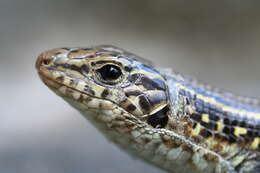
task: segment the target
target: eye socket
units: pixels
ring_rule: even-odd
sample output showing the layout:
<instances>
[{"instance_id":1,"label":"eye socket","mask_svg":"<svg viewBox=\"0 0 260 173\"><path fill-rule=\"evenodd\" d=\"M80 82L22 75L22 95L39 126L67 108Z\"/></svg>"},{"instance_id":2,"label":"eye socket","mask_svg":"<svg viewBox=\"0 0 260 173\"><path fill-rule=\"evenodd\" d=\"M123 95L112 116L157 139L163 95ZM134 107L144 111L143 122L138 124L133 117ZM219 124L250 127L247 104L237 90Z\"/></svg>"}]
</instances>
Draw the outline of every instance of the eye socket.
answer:
<instances>
[{"instance_id":1,"label":"eye socket","mask_svg":"<svg viewBox=\"0 0 260 173\"><path fill-rule=\"evenodd\" d=\"M102 67L101 68L96 70L99 74L99 75L102 79L103 80L108 83L112 83L112 84L116 82L117 82L117 81L122 75L122 73L121 69L117 66L109 64L110 65L106 65Z\"/></svg>"}]
</instances>

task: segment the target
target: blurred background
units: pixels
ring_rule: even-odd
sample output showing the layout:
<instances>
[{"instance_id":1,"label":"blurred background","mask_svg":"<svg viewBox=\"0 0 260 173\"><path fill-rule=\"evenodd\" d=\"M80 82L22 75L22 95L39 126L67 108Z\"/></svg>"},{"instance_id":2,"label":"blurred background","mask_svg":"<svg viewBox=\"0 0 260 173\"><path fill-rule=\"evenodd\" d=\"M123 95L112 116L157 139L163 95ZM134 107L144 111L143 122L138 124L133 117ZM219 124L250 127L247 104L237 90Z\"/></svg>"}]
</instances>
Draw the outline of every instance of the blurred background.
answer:
<instances>
[{"instance_id":1,"label":"blurred background","mask_svg":"<svg viewBox=\"0 0 260 173\"><path fill-rule=\"evenodd\" d=\"M133 159L110 143L86 120L75 110L70 107L61 99L55 95L39 80L34 65L37 56L40 52L57 47L79 46L84 47L101 44L111 44L121 47L141 56L153 60L156 65L170 67L177 71L188 74L213 85L246 95L259 97L260 75L260 0L247 1L241 0L217 1L150 0L98 0L94 1L86 0L0 0L0 116L0 172L7 173L80 173L84 172L107 173L121 172L128 173L146 172L157 173L161 171L138 160Z\"/></svg>"}]
</instances>

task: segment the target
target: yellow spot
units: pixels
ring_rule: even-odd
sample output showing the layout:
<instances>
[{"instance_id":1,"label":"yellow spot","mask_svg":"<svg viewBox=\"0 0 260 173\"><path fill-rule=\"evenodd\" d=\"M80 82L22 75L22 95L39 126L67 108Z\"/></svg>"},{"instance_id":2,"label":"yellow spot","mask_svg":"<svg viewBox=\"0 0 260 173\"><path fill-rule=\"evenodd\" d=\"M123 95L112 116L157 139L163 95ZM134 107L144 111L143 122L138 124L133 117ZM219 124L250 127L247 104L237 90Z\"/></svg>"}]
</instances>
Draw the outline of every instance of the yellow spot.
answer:
<instances>
[{"instance_id":1,"label":"yellow spot","mask_svg":"<svg viewBox=\"0 0 260 173\"><path fill-rule=\"evenodd\" d=\"M217 121L217 131L222 132L223 128L224 128L224 124L223 124L222 120L218 120L220 121Z\"/></svg>"},{"instance_id":2,"label":"yellow spot","mask_svg":"<svg viewBox=\"0 0 260 173\"><path fill-rule=\"evenodd\" d=\"M199 134L201 130L201 126L198 122L196 126L194 130L193 128L193 134L195 135L199 135Z\"/></svg>"},{"instance_id":3,"label":"yellow spot","mask_svg":"<svg viewBox=\"0 0 260 173\"><path fill-rule=\"evenodd\" d=\"M247 133L247 129L240 127L235 127L234 131L234 135L237 136L243 135Z\"/></svg>"},{"instance_id":4,"label":"yellow spot","mask_svg":"<svg viewBox=\"0 0 260 173\"><path fill-rule=\"evenodd\" d=\"M252 142L250 147L253 149L257 149L260 142L260 138L259 137L255 137L257 138L254 138L253 142Z\"/></svg>"},{"instance_id":5,"label":"yellow spot","mask_svg":"<svg viewBox=\"0 0 260 173\"><path fill-rule=\"evenodd\" d=\"M207 114L202 114L202 121L207 122L205 123L209 123L210 119L209 121L209 115Z\"/></svg>"}]
</instances>

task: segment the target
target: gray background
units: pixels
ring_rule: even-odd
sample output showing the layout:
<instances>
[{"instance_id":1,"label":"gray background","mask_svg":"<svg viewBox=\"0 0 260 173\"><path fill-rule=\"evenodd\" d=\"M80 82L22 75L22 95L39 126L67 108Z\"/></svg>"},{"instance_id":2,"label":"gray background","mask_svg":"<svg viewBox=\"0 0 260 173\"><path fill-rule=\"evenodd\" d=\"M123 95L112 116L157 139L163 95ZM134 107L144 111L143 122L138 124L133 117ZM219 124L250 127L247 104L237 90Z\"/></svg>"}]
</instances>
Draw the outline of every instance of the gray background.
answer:
<instances>
[{"instance_id":1,"label":"gray background","mask_svg":"<svg viewBox=\"0 0 260 173\"><path fill-rule=\"evenodd\" d=\"M42 51L56 47L73 46L87 46L101 44L112 44L126 49L154 61L157 65L170 67L176 70L196 77L205 82L249 96L259 96L260 76L260 49L260 4L259 0L200 1L166 0L162 1L154 0L106 0L100 1L60 0L0 0L0 106L1 110L0 129L0 172L9 173L53 173L77 173L88 172L105 173L121 172L128 173L147 172L151 173L162 172L157 169L131 158L111 144L107 142L101 134L77 112L55 95L39 80L34 65L37 55Z\"/></svg>"}]
</instances>

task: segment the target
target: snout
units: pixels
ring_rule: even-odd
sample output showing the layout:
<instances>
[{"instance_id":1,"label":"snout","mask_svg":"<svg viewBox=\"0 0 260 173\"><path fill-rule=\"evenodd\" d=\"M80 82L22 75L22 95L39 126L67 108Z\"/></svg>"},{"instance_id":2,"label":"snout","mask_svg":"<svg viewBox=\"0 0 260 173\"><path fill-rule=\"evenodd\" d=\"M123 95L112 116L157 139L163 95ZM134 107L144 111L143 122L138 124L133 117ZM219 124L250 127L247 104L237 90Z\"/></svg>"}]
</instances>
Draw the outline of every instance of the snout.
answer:
<instances>
[{"instance_id":1,"label":"snout","mask_svg":"<svg viewBox=\"0 0 260 173\"><path fill-rule=\"evenodd\" d=\"M38 57L35 65L36 69L38 69L38 70L43 66L47 67L48 66L54 61L54 57L52 56L47 56L49 55L45 53L41 53Z\"/></svg>"}]
</instances>

